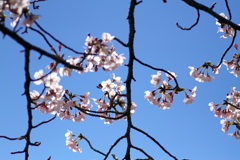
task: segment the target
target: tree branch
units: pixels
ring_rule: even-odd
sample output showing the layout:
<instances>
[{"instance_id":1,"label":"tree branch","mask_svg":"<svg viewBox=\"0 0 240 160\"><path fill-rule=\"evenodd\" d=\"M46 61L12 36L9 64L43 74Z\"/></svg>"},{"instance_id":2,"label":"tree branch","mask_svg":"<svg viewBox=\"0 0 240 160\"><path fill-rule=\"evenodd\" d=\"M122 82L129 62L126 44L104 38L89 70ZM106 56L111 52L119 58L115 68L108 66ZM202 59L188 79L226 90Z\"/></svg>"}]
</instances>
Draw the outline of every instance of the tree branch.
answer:
<instances>
[{"instance_id":1,"label":"tree branch","mask_svg":"<svg viewBox=\"0 0 240 160\"><path fill-rule=\"evenodd\" d=\"M237 24L236 24L229 20L224 18L224 17L221 16L217 13L212 10L212 8L210 8L197 2L193 0L182 0L182 1L191 6L197 9L204 11L209 14L216 18L221 23L227 24L229 25L236 30L240 30L240 26Z\"/></svg>"},{"instance_id":2,"label":"tree branch","mask_svg":"<svg viewBox=\"0 0 240 160\"><path fill-rule=\"evenodd\" d=\"M40 48L33 45L26 41L14 32L5 27L4 25L0 24L0 30L3 34L7 35L17 42L18 43L26 48L30 49L28 50L33 50L38 52L38 53L54 60L57 62L62 64L69 68L74 69L81 71L84 69L81 67L80 67L73 65L70 64L60 57L49 53Z\"/></svg>"}]
</instances>

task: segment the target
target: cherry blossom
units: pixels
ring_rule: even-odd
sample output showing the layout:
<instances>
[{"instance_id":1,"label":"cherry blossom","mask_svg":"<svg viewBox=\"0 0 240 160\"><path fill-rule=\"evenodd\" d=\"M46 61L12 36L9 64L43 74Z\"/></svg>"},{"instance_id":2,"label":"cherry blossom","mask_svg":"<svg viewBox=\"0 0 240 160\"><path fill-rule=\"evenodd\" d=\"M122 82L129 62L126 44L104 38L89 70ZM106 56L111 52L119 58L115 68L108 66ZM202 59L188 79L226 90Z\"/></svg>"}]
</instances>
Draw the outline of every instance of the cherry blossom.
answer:
<instances>
[{"instance_id":1,"label":"cherry blossom","mask_svg":"<svg viewBox=\"0 0 240 160\"><path fill-rule=\"evenodd\" d=\"M107 81L102 81L101 83L103 93L104 92L109 92L116 86L109 78Z\"/></svg>"},{"instance_id":2,"label":"cherry blossom","mask_svg":"<svg viewBox=\"0 0 240 160\"><path fill-rule=\"evenodd\" d=\"M60 77L56 75L58 74L56 73L50 73L52 74L48 75L44 82L47 88L48 87L54 88L58 87L58 84L60 80Z\"/></svg>"},{"instance_id":3,"label":"cherry blossom","mask_svg":"<svg viewBox=\"0 0 240 160\"><path fill-rule=\"evenodd\" d=\"M82 152L82 150L78 145L78 141L82 139L77 136L78 137L74 140L72 137L76 136L74 135L73 135L72 131L67 130L69 131L65 134L66 140L66 144L69 148L70 149L74 151L72 152Z\"/></svg>"},{"instance_id":4,"label":"cherry blossom","mask_svg":"<svg viewBox=\"0 0 240 160\"><path fill-rule=\"evenodd\" d=\"M218 19L216 19L216 25L221 26L219 27L217 32L224 32L224 34L220 37L226 38L230 36L233 37L235 33L235 31L231 26L227 25L223 24L225 23L220 23ZM228 18L224 13L220 13L219 15L226 19L228 19Z\"/></svg>"},{"instance_id":5,"label":"cherry blossom","mask_svg":"<svg viewBox=\"0 0 240 160\"><path fill-rule=\"evenodd\" d=\"M222 131L224 132L228 132L229 127L232 126L236 126L236 131L233 133L227 134L238 139L240 138L239 132L240 128L240 103L239 105L240 99L240 92L238 91L236 91L236 87L233 87L230 94L227 94L226 99L222 104L215 104L212 102L209 103L210 109L210 110L214 112L215 117L224 118L220 122L222 125Z\"/></svg>"},{"instance_id":6,"label":"cherry blossom","mask_svg":"<svg viewBox=\"0 0 240 160\"><path fill-rule=\"evenodd\" d=\"M222 124L222 130L223 132L227 132L228 131L229 123L227 120L223 119L219 122Z\"/></svg>"},{"instance_id":7,"label":"cherry blossom","mask_svg":"<svg viewBox=\"0 0 240 160\"><path fill-rule=\"evenodd\" d=\"M191 70L189 74L194 78L195 78L196 81L204 83L202 82L211 82L214 77L209 75L208 70L209 66L210 67L212 68L212 72L215 74L218 74L218 69L222 66L216 67L211 64L211 62L204 62L204 63L201 67L197 68L195 68L191 66L187 67ZM202 70L204 71L200 71L200 68L204 69ZM206 72L208 73L205 73Z\"/></svg>"},{"instance_id":8,"label":"cherry blossom","mask_svg":"<svg viewBox=\"0 0 240 160\"><path fill-rule=\"evenodd\" d=\"M176 77L176 74L173 72L171 72L166 73L166 76L168 80L162 80L161 73L159 70L156 75L150 75L152 76L152 80L149 82L152 84L157 88L152 91L146 91L144 92L145 94L144 98L148 100L150 104L156 105L160 108L165 109L170 109L171 105L172 102L173 104L174 95L181 91L186 91L187 90L191 93L190 94L184 93L186 94L186 96L183 101L186 104L191 104L194 100L195 95L196 97L196 91L197 87L193 87L195 88L191 90L172 86L170 83L171 80L173 80L173 76ZM191 73L189 73L196 77L197 77L196 73L197 69L190 67L191 71ZM173 75L171 76L169 74L170 73Z\"/></svg>"},{"instance_id":9,"label":"cherry blossom","mask_svg":"<svg viewBox=\"0 0 240 160\"><path fill-rule=\"evenodd\" d=\"M105 31L102 35L102 40L107 43L111 41L113 38L114 40L114 36L112 36L108 33L105 33Z\"/></svg>"},{"instance_id":10,"label":"cherry blossom","mask_svg":"<svg viewBox=\"0 0 240 160\"><path fill-rule=\"evenodd\" d=\"M37 71L39 72L35 72L34 77L34 78L38 80L33 82L37 85L38 85L42 83L44 83L44 71L42 70Z\"/></svg>"},{"instance_id":11,"label":"cherry blossom","mask_svg":"<svg viewBox=\"0 0 240 160\"><path fill-rule=\"evenodd\" d=\"M152 76L152 80L149 82L154 85L154 87L158 86L161 82L162 81L161 76L161 71L158 71L156 75L150 75Z\"/></svg>"},{"instance_id":12,"label":"cherry blossom","mask_svg":"<svg viewBox=\"0 0 240 160\"><path fill-rule=\"evenodd\" d=\"M30 15L29 16L25 18L26 19L22 21L21 24L26 26L27 27L31 27L32 23L34 23L36 19L37 19L41 16L39 15L32 14Z\"/></svg>"},{"instance_id":13,"label":"cherry blossom","mask_svg":"<svg viewBox=\"0 0 240 160\"><path fill-rule=\"evenodd\" d=\"M235 133L229 134L228 133L229 136L237 138L235 139L238 140L240 139L240 131L239 130L237 131L233 132Z\"/></svg>"},{"instance_id":14,"label":"cherry blossom","mask_svg":"<svg viewBox=\"0 0 240 160\"><path fill-rule=\"evenodd\" d=\"M40 99L39 101L40 96L39 92L35 90L32 91L34 92L30 92L30 96L33 102L37 105L40 103Z\"/></svg>"}]
</instances>

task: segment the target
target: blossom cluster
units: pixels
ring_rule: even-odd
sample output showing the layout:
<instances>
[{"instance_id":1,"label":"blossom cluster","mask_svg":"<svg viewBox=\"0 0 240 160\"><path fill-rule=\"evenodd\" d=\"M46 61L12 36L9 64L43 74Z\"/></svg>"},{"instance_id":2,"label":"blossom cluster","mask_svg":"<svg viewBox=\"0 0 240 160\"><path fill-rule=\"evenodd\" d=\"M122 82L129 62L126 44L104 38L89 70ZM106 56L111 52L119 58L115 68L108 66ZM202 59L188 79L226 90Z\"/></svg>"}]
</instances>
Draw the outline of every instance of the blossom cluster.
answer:
<instances>
[{"instance_id":1,"label":"blossom cluster","mask_svg":"<svg viewBox=\"0 0 240 160\"><path fill-rule=\"evenodd\" d=\"M85 72L95 72L99 70L97 69L101 66L104 71L111 71L116 69L121 65L123 64L125 58L122 54L118 55L114 46L108 46L112 39L113 40L114 36L112 36L108 33L103 33L101 39L96 38L92 37L89 33L88 35L85 42L86 47L84 47L85 49L83 56L75 57L68 57L70 58L65 61L73 65L84 68L80 71L75 69L75 71L81 74ZM56 70L58 71L61 76L71 76L72 71L74 71L74 69L73 69L66 67L62 67ZM49 66L50 69L56 68L55 63L51 63Z\"/></svg>"},{"instance_id":2,"label":"blossom cluster","mask_svg":"<svg viewBox=\"0 0 240 160\"><path fill-rule=\"evenodd\" d=\"M82 56L76 57L70 57L65 61L69 64L83 69L81 70L76 70L65 66L58 68L58 62L52 62L46 67L50 70L47 74L42 70L40 70L34 74L34 83L37 85L43 84L45 88L40 92L34 90L29 94L32 100L33 108L38 110L42 113L46 113L55 114L63 120L64 119L71 120L75 122L84 121L87 114L93 114L103 119L105 124L112 124L113 120L126 119L128 115L134 113L137 105L133 102L129 108L125 99L127 95L122 93L126 88L123 84L120 77L116 77L114 73L108 81L103 81L96 87L103 91L103 98L98 99L92 98L94 102L99 108L95 111L89 109L93 106L90 103L90 91L82 95L72 93L68 90L64 89L60 84L61 77L67 76L71 76L73 71L81 74L87 72L97 72L99 67L102 67L104 71L109 71L117 69L120 64L121 66L125 58L122 54L120 55L117 54L114 45L110 46L109 44L114 37L107 33L103 33L101 39L95 38L89 35L87 36L85 44L86 46ZM71 137L75 136L69 130L66 134L66 145L75 152L82 152L78 145L79 135L75 140ZM129 109L130 113L126 112Z\"/></svg>"},{"instance_id":3,"label":"blossom cluster","mask_svg":"<svg viewBox=\"0 0 240 160\"><path fill-rule=\"evenodd\" d=\"M35 20L39 18L40 15L36 15L31 13L29 9L29 7L30 3L28 1L30 0L9 0L7 1L3 0L5 1L0 1L0 17L1 21L5 21L4 20L6 16L4 13L4 11L10 11L10 17L12 20L13 21L9 24L14 28L24 15L25 19L21 22L21 24L27 26L25 27L30 27Z\"/></svg>"},{"instance_id":4,"label":"blossom cluster","mask_svg":"<svg viewBox=\"0 0 240 160\"><path fill-rule=\"evenodd\" d=\"M218 69L222 68L221 67L221 65L217 66L214 65L210 62L203 62L205 63L201 66L197 68L195 68L191 66L187 67L190 69L190 76L194 77L196 81L201 82L211 82L214 77L210 75L209 76L208 69L210 68L212 69L212 73L217 74L218 74Z\"/></svg>"},{"instance_id":5,"label":"blossom cluster","mask_svg":"<svg viewBox=\"0 0 240 160\"><path fill-rule=\"evenodd\" d=\"M76 136L76 139L74 139L72 138L76 135L73 135L72 131L71 131L67 130L69 131L65 134L66 140L66 144L69 148L70 149L74 151L72 152L82 152L82 150L78 145L78 143L81 139L81 135Z\"/></svg>"},{"instance_id":6,"label":"blossom cluster","mask_svg":"<svg viewBox=\"0 0 240 160\"><path fill-rule=\"evenodd\" d=\"M90 91L82 95L73 94L67 90L64 90L62 86L58 84L60 83L60 78L56 72L53 72L47 75L44 74L43 69L34 74L35 79L34 83L38 85L44 84L46 92L44 94L34 90L30 94L32 101L36 107L34 108L40 110L41 113L45 113L56 114L63 120L64 119L72 120L75 122L84 121L86 115L92 106L90 103L90 96L89 98ZM126 95L121 93L126 89L122 82L120 77L116 77L115 74L112 74L112 80L108 79L107 81L103 81L96 87L103 91L104 98L97 99L91 98L98 107L96 113L100 114L100 118L105 120L104 123L107 124L112 124L113 122L110 114L114 114L114 119L118 120L118 117L125 113L127 108L127 104L125 100ZM134 113L137 105L133 101L130 109L130 113ZM71 114L72 108L76 108L78 111ZM118 105L121 109L121 111L117 108ZM124 116L122 118L126 119L128 117Z\"/></svg>"},{"instance_id":7,"label":"blossom cluster","mask_svg":"<svg viewBox=\"0 0 240 160\"><path fill-rule=\"evenodd\" d=\"M220 26L219 28L218 26L218 31L216 32L221 32L225 33L220 37L226 38L230 36L233 37L235 33L235 30L230 26L220 22L218 21L220 20L216 19L216 25ZM224 13L220 13L219 15L226 19L228 19L228 18Z\"/></svg>"},{"instance_id":8,"label":"blossom cluster","mask_svg":"<svg viewBox=\"0 0 240 160\"><path fill-rule=\"evenodd\" d=\"M171 72L169 72L172 76L170 76L167 72L166 75L168 78L168 80L162 80L162 76L161 78L162 73L163 72L159 71L156 73L158 74L152 75L152 80L149 82L152 84L157 88L151 91L145 91L145 95L144 98L148 100L150 104L156 105L160 108L165 109L169 109L174 98L174 94L176 94L181 91L184 91L185 93L185 97L183 101L186 104L191 104L194 100L195 95L196 97L196 91L197 87L193 87L195 88L191 90L172 86L169 82L174 79L173 78L172 75L173 76L176 77L175 73ZM187 95L186 90L187 90L191 93L188 94Z\"/></svg>"},{"instance_id":9,"label":"blossom cluster","mask_svg":"<svg viewBox=\"0 0 240 160\"><path fill-rule=\"evenodd\" d=\"M122 80L121 82L121 77L116 77L114 73L113 73L111 77L113 79L108 79L107 81L103 81L96 87L100 89L104 92L104 98L97 99L93 98L94 103L99 106L98 107L97 112L99 112L100 118L103 119L105 124L111 124L113 123L112 119L109 119L110 116L111 118L111 113L114 114L114 118L117 119L123 113L125 113L127 108L127 104L125 101L126 94L122 94L122 91L124 91L126 87L124 86ZM134 113L137 105L133 102L130 108L130 113ZM117 109L118 105L120 108L122 113L120 114L120 112L118 108ZM125 119L128 117L124 116L123 118Z\"/></svg>"},{"instance_id":10,"label":"blossom cluster","mask_svg":"<svg viewBox=\"0 0 240 160\"><path fill-rule=\"evenodd\" d=\"M237 77L240 75L240 62L239 64L240 58L240 53L234 53L233 58L233 59L229 61L225 60L223 62L224 66L225 64L227 68L227 70L232 69L230 72L231 73ZM238 44L235 43L234 46L237 51L238 51Z\"/></svg>"},{"instance_id":11,"label":"blossom cluster","mask_svg":"<svg viewBox=\"0 0 240 160\"><path fill-rule=\"evenodd\" d=\"M66 90L63 89L63 86L59 85L60 79L60 77L54 72L50 74L47 76L45 76L43 70L40 70L34 74L35 79L37 80L33 82L38 85L40 84L44 84L46 91L46 93L40 95L40 93L36 91L30 92L30 94L31 98L36 106L36 109L40 110L41 113L47 113L56 114L62 119L67 119L75 121L83 121L85 118L86 113L83 113L80 109L77 113L71 114L70 112L72 108L72 107L77 106L82 109L87 110L88 110L93 106L88 104L90 103L89 99L89 96L87 96L91 93L88 92L83 95L73 95ZM73 101L73 97L78 97L78 101Z\"/></svg>"},{"instance_id":12,"label":"blossom cluster","mask_svg":"<svg viewBox=\"0 0 240 160\"><path fill-rule=\"evenodd\" d=\"M236 138L237 140L240 139L240 103L239 105L240 99L240 91L236 91L236 87L234 87L231 89L231 93L226 96L226 100L221 104L215 104L212 102L209 103L210 109L210 111L213 111L215 116L215 117L224 118L220 122L222 125L222 131L224 132L228 132L229 128L231 125L235 125L236 127L236 129L234 133L230 133L229 135Z\"/></svg>"}]
</instances>

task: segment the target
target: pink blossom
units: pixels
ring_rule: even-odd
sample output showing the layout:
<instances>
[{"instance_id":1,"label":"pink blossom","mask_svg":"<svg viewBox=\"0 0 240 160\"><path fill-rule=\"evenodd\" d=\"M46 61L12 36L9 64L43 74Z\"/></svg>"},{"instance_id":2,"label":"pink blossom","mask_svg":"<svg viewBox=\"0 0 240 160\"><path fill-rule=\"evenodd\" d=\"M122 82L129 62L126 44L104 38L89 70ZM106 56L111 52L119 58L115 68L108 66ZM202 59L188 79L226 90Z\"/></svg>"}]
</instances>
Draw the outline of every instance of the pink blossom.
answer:
<instances>
[{"instance_id":1,"label":"pink blossom","mask_svg":"<svg viewBox=\"0 0 240 160\"><path fill-rule=\"evenodd\" d=\"M21 24L26 26L27 27L31 27L32 23L34 23L36 19L37 19L41 16L40 15L36 15L32 14L30 15L27 17L26 17L24 21L23 20Z\"/></svg>"},{"instance_id":2,"label":"pink blossom","mask_svg":"<svg viewBox=\"0 0 240 160\"><path fill-rule=\"evenodd\" d=\"M66 144L69 148L70 149L74 151L72 152L82 152L82 149L80 148L79 147L76 140L75 140L71 138L75 135L72 134L72 131L67 130L69 131L65 134L66 140Z\"/></svg>"},{"instance_id":3,"label":"pink blossom","mask_svg":"<svg viewBox=\"0 0 240 160\"><path fill-rule=\"evenodd\" d=\"M56 73L52 73L49 75L48 76L45 81L46 88L47 87L53 88L53 89L57 87L59 82L60 82L60 77L56 75L58 74Z\"/></svg>"},{"instance_id":4,"label":"pink blossom","mask_svg":"<svg viewBox=\"0 0 240 160\"><path fill-rule=\"evenodd\" d=\"M109 78L107 81L102 81L101 86L102 84L102 91L105 92L110 92L113 88L114 86L115 88L115 84L113 83L112 82Z\"/></svg>"},{"instance_id":5,"label":"pink blossom","mask_svg":"<svg viewBox=\"0 0 240 160\"><path fill-rule=\"evenodd\" d=\"M231 73L237 77L240 75L240 69L235 69L229 72Z\"/></svg>"},{"instance_id":6,"label":"pink blossom","mask_svg":"<svg viewBox=\"0 0 240 160\"><path fill-rule=\"evenodd\" d=\"M211 101L208 105L210 106L210 111L216 111L216 105L212 102Z\"/></svg>"},{"instance_id":7,"label":"pink blossom","mask_svg":"<svg viewBox=\"0 0 240 160\"><path fill-rule=\"evenodd\" d=\"M102 35L102 40L107 43L111 41L113 38L114 40L114 36L111 36L111 34L107 33L104 32Z\"/></svg>"},{"instance_id":8,"label":"pink blossom","mask_svg":"<svg viewBox=\"0 0 240 160\"><path fill-rule=\"evenodd\" d=\"M85 113L83 113L80 111L79 111L73 116L72 120L75 122L78 122L86 120L85 119Z\"/></svg>"},{"instance_id":9,"label":"pink blossom","mask_svg":"<svg viewBox=\"0 0 240 160\"><path fill-rule=\"evenodd\" d=\"M161 77L161 71L158 71L156 75L150 75L152 76L152 80L149 82L155 86L153 87L155 87L160 84L162 80Z\"/></svg>"},{"instance_id":10,"label":"pink blossom","mask_svg":"<svg viewBox=\"0 0 240 160\"><path fill-rule=\"evenodd\" d=\"M43 70L39 70L38 72L35 72L34 77L36 79L40 79L36 81L33 82L37 85L38 85L42 83L44 83L44 74Z\"/></svg>"},{"instance_id":11,"label":"pink blossom","mask_svg":"<svg viewBox=\"0 0 240 160\"><path fill-rule=\"evenodd\" d=\"M197 73L198 69L191 66L188 67L190 70L191 68L190 75L191 76L195 78L198 78L199 77L199 73L198 72Z\"/></svg>"},{"instance_id":12,"label":"pink blossom","mask_svg":"<svg viewBox=\"0 0 240 160\"><path fill-rule=\"evenodd\" d=\"M229 134L228 135L236 138L236 140L239 140L240 138L240 134L239 130L237 131L233 132L235 133Z\"/></svg>"},{"instance_id":13,"label":"pink blossom","mask_svg":"<svg viewBox=\"0 0 240 160\"><path fill-rule=\"evenodd\" d=\"M222 125L222 130L223 132L227 132L228 130L229 125L229 121L228 121L224 119L223 118L220 122Z\"/></svg>"},{"instance_id":14,"label":"pink blossom","mask_svg":"<svg viewBox=\"0 0 240 160\"><path fill-rule=\"evenodd\" d=\"M183 101L185 104L192 104L192 103L194 100L192 95L187 94Z\"/></svg>"}]
</instances>

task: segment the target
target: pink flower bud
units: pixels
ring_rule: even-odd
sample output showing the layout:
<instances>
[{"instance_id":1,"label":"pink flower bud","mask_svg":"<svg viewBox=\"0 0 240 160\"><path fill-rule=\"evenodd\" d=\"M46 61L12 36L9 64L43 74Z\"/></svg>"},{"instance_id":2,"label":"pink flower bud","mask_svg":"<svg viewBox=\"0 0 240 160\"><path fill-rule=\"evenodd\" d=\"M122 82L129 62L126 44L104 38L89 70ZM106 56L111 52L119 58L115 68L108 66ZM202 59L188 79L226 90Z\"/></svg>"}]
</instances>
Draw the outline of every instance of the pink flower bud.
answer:
<instances>
[{"instance_id":1,"label":"pink flower bud","mask_svg":"<svg viewBox=\"0 0 240 160\"><path fill-rule=\"evenodd\" d=\"M234 47L235 47L237 51L238 49L238 44L236 43L234 43Z\"/></svg>"}]
</instances>

